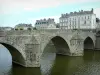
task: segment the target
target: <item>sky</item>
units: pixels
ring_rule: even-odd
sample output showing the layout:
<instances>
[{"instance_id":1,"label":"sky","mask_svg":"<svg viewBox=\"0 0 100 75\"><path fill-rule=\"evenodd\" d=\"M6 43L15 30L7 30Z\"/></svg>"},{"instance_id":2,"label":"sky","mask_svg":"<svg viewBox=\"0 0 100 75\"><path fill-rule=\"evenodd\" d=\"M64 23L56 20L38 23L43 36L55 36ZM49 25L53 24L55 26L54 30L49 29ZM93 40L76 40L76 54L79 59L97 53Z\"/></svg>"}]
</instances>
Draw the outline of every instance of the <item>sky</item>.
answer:
<instances>
[{"instance_id":1,"label":"sky","mask_svg":"<svg viewBox=\"0 0 100 75\"><path fill-rule=\"evenodd\" d=\"M96 17L100 18L100 0L0 0L0 27L3 26L8 26L13 27L18 24L21 23L25 23L30 24L30 23L34 26L36 20L42 19L46 18L46 19L50 18L54 18L55 20L55 22L59 22L59 18L61 15L62 14L76 11L83 10L91 10L93 7L94 11L95 15L96 13Z\"/></svg>"}]
</instances>

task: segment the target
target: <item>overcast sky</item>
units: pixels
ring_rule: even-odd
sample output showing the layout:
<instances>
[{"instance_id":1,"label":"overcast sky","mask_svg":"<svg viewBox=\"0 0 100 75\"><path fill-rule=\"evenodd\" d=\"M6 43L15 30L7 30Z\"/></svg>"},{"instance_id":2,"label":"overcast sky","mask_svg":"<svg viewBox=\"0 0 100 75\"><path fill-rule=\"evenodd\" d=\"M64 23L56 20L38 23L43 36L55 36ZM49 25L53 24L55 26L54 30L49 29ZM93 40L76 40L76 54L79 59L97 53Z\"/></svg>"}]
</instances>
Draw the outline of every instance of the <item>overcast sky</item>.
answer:
<instances>
[{"instance_id":1,"label":"overcast sky","mask_svg":"<svg viewBox=\"0 0 100 75\"><path fill-rule=\"evenodd\" d=\"M85 10L91 10L91 8L94 8L94 12L96 15L96 16L100 18L100 0L0 0L0 26L9 26L14 27L16 24L21 23L31 23L34 27L35 20L40 19L47 18L51 17L49 18L55 18L56 23L57 22L59 21L59 17L60 17L62 13L66 13L82 10L82 9Z\"/></svg>"}]
</instances>

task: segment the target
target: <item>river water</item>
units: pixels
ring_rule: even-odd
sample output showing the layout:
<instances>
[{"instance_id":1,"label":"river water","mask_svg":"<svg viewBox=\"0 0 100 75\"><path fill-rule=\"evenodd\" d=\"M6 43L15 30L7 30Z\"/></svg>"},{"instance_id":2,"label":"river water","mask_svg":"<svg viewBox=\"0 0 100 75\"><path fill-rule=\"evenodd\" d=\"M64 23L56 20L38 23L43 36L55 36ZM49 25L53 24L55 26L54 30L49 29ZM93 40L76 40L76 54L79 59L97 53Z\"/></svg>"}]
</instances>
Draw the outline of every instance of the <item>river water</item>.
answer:
<instances>
[{"instance_id":1,"label":"river water","mask_svg":"<svg viewBox=\"0 0 100 75\"><path fill-rule=\"evenodd\" d=\"M44 53L44 54L41 61L41 68L26 68L16 64L12 63L12 57L9 52L6 48L0 48L0 75L100 75L100 51L89 50L85 50L84 52L84 56L74 57L59 55L54 54L56 53ZM50 47L49 49L51 49Z\"/></svg>"}]
</instances>

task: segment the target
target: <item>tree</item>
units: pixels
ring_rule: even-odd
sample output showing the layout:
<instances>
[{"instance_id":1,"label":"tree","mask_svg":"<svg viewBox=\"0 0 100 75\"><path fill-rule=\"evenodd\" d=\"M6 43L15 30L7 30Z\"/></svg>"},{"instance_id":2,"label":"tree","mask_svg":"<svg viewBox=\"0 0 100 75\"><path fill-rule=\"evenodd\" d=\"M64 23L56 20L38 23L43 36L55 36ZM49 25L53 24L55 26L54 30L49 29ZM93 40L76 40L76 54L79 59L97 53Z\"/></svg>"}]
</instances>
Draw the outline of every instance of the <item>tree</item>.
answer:
<instances>
[{"instance_id":1,"label":"tree","mask_svg":"<svg viewBox=\"0 0 100 75\"><path fill-rule=\"evenodd\" d=\"M56 28L60 28L60 25L58 24L56 24Z\"/></svg>"},{"instance_id":2,"label":"tree","mask_svg":"<svg viewBox=\"0 0 100 75\"><path fill-rule=\"evenodd\" d=\"M26 29L29 30L33 30L30 28Z\"/></svg>"},{"instance_id":3,"label":"tree","mask_svg":"<svg viewBox=\"0 0 100 75\"><path fill-rule=\"evenodd\" d=\"M19 29L14 29L17 30Z\"/></svg>"},{"instance_id":4,"label":"tree","mask_svg":"<svg viewBox=\"0 0 100 75\"><path fill-rule=\"evenodd\" d=\"M98 18L96 18L96 22L99 23L100 21L100 19Z\"/></svg>"},{"instance_id":5,"label":"tree","mask_svg":"<svg viewBox=\"0 0 100 75\"><path fill-rule=\"evenodd\" d=\"M20 28L20 30L23 30L23 28Z\"/></svg>"},{"instance_id":6,"label":"tree","mask_svg":"<svg viewBox=\"0 0 100 75\"><path fill-rule=\"evenodd\" d=\"M33 29L33 30L37 30L35 26Z\"/></svg>"}]
</instances>

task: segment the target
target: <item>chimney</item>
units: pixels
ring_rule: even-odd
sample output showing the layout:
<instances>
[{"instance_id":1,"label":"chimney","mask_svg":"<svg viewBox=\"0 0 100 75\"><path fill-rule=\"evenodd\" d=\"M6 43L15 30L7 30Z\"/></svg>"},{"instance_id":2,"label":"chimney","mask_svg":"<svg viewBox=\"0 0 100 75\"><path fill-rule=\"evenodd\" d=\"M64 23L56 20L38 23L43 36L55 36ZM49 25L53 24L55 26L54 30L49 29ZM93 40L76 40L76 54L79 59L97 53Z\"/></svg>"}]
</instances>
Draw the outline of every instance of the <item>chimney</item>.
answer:
<instances>
[{"instance_id":1,"label":"chimney","mask_svg":"<svg viewBox=\"0 0 100 75\"><path fill-rule=\"evenodd\" d=\"M92 14L94 10L93 11L93 7L91 10Z\"/></svg>"}]
</instances>

